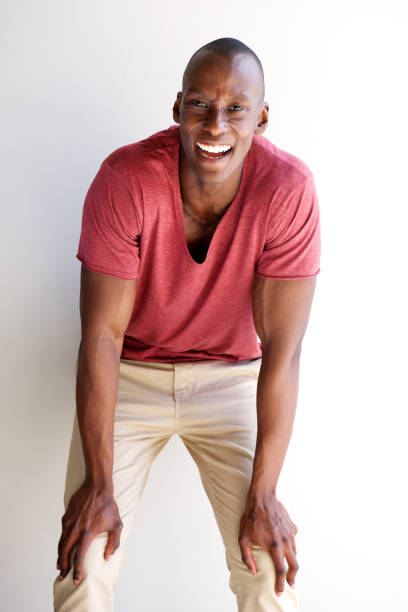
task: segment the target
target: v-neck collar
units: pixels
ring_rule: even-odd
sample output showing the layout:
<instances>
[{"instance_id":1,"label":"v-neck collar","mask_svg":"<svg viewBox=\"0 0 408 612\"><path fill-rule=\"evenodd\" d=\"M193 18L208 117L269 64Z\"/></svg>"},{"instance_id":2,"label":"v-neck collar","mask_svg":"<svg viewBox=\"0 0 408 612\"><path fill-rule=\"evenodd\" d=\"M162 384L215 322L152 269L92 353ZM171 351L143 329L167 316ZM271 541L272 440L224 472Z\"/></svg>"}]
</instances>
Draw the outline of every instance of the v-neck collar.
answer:
<instances>
[{"instance_id":1,"label":"v-neck collar","mask_svg":"<svg viewBox=\"0 0 408 612\"><path fill-rule=\"evenodd\" d=\"M208 262L212 260L214 251L218 241L222 240L223 235L222 230L226 222L225 219L229 219L239 205L246 180L247 169L249 161L249 157L252 147L249 150L244 159L241 175L241 179L238 191L217 225L207 250L206 256L203 262L198 262L194 260L188 248L184 220L183 207L180 188L179 167L179 160L181 143L179 138L176 149L173 161L172 159L173 170L172 175L173 191L179 235L183 244L183 248L191 264L197 266L204 267Z\"/></svg>"}]
</instances>

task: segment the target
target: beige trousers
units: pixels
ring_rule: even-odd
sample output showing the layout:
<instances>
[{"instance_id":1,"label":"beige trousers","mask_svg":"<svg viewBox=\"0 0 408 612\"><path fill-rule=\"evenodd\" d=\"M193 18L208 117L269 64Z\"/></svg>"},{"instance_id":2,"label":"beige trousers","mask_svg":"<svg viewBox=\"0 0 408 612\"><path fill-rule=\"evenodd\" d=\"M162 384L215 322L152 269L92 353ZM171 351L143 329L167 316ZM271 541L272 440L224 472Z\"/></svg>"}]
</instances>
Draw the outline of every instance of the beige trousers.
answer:
<instances>
[{"instance_id":1,"label":"beige trousers","mask_svg":"<svg viewBox=\"0 0 408 612\"><path fill-rule=\"evenodd\" d=\"M173 434L179 435L198 468L204 488L212 506L225 548L227 566L230 573L229 587L236 596L239 612L291 612L299 610L297 592L285 580L285 590L279 597L275 592L275 568L271 557L267 551L259 547L253 547L253 554L258 570L257 575L252 575L242 560L238 539L240 520L244 511L246 496L251 479L257 427L256 400L257 381L261 363L260 359L237 362L214 360L191 362L167 363L121 360L114 423L114 460L113 473L114 495L123 524L119 549L106 561L103 554L107 541L107 532L99 534L93 541L85 556L84 577L78 586L73 585L72 568L63 581L54 580L54 610L58 612L111 612L114 608L114 593L126 556L127 542L135 510L144 488L152 463ZM85 469L77 420L75 415L67 472L64 497L65 509L72 494L84 481Z\"/></svg>"}]
</instances>

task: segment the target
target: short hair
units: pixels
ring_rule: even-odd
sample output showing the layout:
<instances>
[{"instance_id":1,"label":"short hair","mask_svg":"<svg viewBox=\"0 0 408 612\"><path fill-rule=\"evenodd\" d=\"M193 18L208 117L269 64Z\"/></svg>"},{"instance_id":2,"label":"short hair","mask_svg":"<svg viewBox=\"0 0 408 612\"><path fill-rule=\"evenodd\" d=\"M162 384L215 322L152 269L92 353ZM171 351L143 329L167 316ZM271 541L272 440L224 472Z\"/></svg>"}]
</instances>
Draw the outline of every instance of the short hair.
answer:
<instances>
[{"instance_id":1,"label":"short hair","mask_svg":"<svg viewBox=\"0 0 408 612\"><path fill-rule=\"evenodd\" d=\"M193 62L199 54L207 52L212 52L217 55L227 57L236 54L242 54L251 56L254 59L258 66L262 77L263 95L265 94L264 73L262 64L259 58L252 49L241 41L237 39L229 37L225 37L216 39L200 47L191 57L183 73L183 84L184 82L184 78L191 66Z\"/></svg>"}]
</instances>

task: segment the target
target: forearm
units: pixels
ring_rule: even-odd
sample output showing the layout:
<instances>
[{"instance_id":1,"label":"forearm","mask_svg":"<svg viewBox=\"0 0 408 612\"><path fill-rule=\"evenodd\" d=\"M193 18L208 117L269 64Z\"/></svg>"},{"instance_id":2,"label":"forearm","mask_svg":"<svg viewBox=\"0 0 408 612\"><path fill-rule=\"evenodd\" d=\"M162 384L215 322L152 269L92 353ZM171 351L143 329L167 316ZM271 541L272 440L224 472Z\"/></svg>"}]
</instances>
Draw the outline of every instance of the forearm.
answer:
<instances>
[{"instance_id":1,"label":"forearm","mask_svg":"<svg viewBox=\"0 0 408 612\"><path fill-rule=\"evenodd\" d=\"M123 340L117 340L110 336L83 339L79 348L76 390L76 398L78 422L81 436L86 469L86 479L95 485L104 489L112 489L114 411L116 402L119 370L119 363Z\"/></svg>"},{"instance_id":2,"label":"forearm","mask_svg":"<svg viewBox=\"0 0 408 612\"><path fill-rule=\"evenodd\" d=\"M278 355L270 351L264 353L258 379L257 398L257 410L258 430L250 491L259 491L275 494L279 476L289 444L295 416L298 392L299 368L300 357L298 353L292 360L282 361Z\"/></svg>"}]
</instances>

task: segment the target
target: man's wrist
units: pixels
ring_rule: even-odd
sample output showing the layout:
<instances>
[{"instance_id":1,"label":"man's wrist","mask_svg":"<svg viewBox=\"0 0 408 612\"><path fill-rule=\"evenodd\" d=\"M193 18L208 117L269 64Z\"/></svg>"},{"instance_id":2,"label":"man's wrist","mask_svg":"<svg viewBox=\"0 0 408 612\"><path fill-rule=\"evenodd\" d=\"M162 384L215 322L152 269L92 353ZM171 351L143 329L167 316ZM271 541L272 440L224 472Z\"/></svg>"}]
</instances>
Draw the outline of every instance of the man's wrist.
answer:
<instances>
[{"instance_id":1,"label":"man's wrist","mask_svg":"<svg viewBox=\"0 0 408 612\"><path fill-rule=\"evenodd\" d=\"M250 484L247 496L253 497L255 500L267 497L276 497L276 484L272 481L265 478L259 478L255 479L253 478Z\"/></svg>"},{"instance_id":2,"label":"man's wrist","mask_svg":"<svg viewBox=\"0 0 408 612\"><path fill-rule=\"evenodd\" d=\"M113 480L112 476L104 475L96 475L88 474L85 481L87 485L99 493L104 493L109 495L113 495Z\"/></svg>"}]
</instances>

